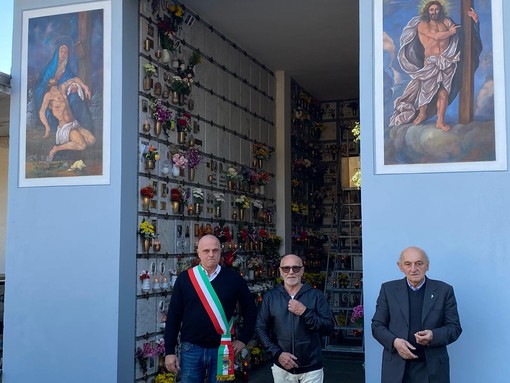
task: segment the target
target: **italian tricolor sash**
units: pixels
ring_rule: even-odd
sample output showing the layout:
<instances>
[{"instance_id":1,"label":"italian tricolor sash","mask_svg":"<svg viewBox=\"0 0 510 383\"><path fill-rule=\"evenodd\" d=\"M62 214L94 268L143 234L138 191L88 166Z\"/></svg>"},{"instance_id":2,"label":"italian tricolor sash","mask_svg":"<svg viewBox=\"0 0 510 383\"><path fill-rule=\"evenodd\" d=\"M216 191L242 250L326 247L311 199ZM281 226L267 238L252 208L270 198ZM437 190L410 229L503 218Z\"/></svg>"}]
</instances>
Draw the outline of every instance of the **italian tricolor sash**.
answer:
<instances>
[{"instance_id":1,"label":"italian tricolor sash","mask_svg":"<svg viewBox=\"0 0 510 383\"><path fill-rule=\"evenodd\" d=\"M235 380L234 363L234 354L231 337L232 329L232 320L228 322L222 305L215 291L210 282L206 273L200 265L187 270L192 283L201 301L218 334L221 334L221 342L218 350L217 367L217 381L230 381Z\"/></svg>"}]
</instances>

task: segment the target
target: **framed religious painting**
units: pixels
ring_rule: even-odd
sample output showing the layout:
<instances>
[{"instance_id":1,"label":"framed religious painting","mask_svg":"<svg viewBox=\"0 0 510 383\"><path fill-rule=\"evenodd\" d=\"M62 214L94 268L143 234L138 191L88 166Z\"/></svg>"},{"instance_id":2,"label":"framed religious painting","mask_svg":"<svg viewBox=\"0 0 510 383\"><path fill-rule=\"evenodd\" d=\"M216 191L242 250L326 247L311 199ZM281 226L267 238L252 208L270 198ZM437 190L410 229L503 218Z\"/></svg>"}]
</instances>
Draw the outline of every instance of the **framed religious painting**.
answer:
<instances>
[{"instance_id":1,"label":"framed religious painting","mask_svg":"<svg viewBox=\"0 0 510 383\"><path fill-rule=\"evenodd\" d=\"M23 11L22 23L20 127L19 166L19 187L106 184L110 181L110 125L111 21L110 2L103 1Z\"/></svg>"},{"instance_id":2,"label":"framed religious painting","mask_svg":"<svg viewBox=\"0 0 510 383\"><path fill-rule=\"evenodd\" d=\"M375 0L374 50L375 64L374 76L375 90L375 166L377 174L394 173L412 173L507 170L505 98L505 90L503 50L502 0L440 0L436 1L418 0L403 1L395 0Z\"/></svg>"}]
</instances>

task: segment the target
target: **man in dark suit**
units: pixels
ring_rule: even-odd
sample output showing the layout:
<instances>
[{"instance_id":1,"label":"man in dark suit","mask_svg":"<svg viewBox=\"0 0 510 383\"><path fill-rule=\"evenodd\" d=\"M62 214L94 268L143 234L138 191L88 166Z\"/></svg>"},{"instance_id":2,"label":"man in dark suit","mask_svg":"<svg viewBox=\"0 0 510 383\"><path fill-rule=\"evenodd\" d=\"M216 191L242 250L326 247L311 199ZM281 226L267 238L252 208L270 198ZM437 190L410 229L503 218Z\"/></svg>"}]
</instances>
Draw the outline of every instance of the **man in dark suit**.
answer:
<instances>
[{"instance_id":1,"label":"man in dark suit","mask_svg":"<svg viewBox=\"0 0 510 383\"><path fill-rule=\"evenodd\" d=\"M447 345L457 340L462 332L453 287L443 282L425 277L429 267L429 259L425 252L417 247L409 247L403 250L397 263L400 269L406 275L404 279L387 282L382 284L374 316L372 320L372 335L383 347L381 383L450 383L450 378Z\"/></svg>"}]
</instances>

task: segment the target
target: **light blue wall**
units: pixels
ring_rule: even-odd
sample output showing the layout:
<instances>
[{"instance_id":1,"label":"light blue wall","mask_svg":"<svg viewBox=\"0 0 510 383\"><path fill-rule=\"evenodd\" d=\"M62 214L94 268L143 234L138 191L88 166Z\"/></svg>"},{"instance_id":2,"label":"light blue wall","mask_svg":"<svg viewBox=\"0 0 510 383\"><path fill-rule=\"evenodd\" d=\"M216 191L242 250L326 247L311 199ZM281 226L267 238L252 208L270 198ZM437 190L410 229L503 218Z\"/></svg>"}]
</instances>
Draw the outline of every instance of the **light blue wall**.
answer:
<instances>
[{"instance_id":1,"label":"light blue wall","mask_svg":"<svg viewBox=\"0 0 510 383\"><path fill-rule=\"evenodd\" d=\"M111 161L110 165L111 181L109 185L90 186L18 188L18 155L19 137L21 30L22 10L35 8L32 0L15 1L14 22L10 147L6 265L7 282L5 300L4 364L2 380L7 383L31 382L122 383L131 381L134 373L134 345L137 218L136 214L137 194L136 172L137 160L137 88L138 68L137 1L111 1L112 20L111 121ZM73 3L68 1L45 0L37 2L37 8Z\"/></svg>"},{"instance_id":2,"label":"light blue wall","mask_svg":"<svg viewBox=\"0 0 510 383\"><path fill-rule=\"evenodd\" d=\"M371 336L370 322L375 310L375 302L382 282L403 277L396 264L400 251L410 245L418 245L427 251L431 260L429 277L446 281L454 286L462 325L464 332L456 343L449 346L452 382L478 382L507 383L510 375L507 352L510 336L507 330L510 311L510 296L508 272L510 265L510 177L507 171L428 174L374 175L374 160L373 57L373 25L374 17L372 0L360 0L361 65L360 70L361 128L363 185L362 189L363 213L363 253L366 350L366 382L379 382L382 348ZM509 29L505 21L510 19L508 4L504 2L504 39L509 40ZM505 70L508 66L509 50L505 54ZM509 88L507 75L505 89ZM507 94L506 101L507 107L510 99Z\"/></svg>"}]
</instances>

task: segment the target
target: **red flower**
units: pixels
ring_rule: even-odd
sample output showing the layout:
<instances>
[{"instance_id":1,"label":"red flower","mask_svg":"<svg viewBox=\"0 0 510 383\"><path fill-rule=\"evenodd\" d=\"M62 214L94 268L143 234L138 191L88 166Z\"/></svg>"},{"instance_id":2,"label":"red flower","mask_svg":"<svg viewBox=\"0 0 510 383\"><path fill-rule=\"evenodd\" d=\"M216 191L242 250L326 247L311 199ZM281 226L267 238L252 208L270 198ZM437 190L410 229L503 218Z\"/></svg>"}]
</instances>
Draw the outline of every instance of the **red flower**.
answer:
<instances>
[{"instance_id":1,"label":"red flower","mask_svg":"<svg viewBox=\"0 0 510 383\"><path fill-rule=\"evenodd\" d=\"M181 191L177 188L172 188L171 191L171 201L181 201L182 195Z\"/></svg>"},{"instance_id":2,"label":"red flower","mask_svg":"<svg viewBox=\"0 0 510 383\"><path fill-rule=\"evenodd\" d=\"M153 198L155 195L155 191L153 187L151 186L146 186L140 190L140 194L144 197Z\"/></svg>"}]
</instances>

